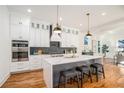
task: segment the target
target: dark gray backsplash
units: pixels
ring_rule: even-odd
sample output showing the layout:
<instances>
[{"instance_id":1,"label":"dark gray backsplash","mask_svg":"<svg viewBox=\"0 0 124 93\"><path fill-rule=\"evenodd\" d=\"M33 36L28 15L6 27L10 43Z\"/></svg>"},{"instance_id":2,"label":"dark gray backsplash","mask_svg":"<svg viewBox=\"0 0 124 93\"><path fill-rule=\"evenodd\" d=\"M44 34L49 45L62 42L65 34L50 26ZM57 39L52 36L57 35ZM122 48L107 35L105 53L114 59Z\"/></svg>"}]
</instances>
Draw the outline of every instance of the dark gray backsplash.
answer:
<instances>
[{"instance_id":1,"label":"dark gray backsplash","mask_svg":"<svg viewBox=\"0 0 124 93\"><path fill-rule=\"evenodd\" d=\"M42 50L42 53L45 54L64 54L65 52L65 50L71 51L71 50L75 49L76 52L78 50L74 47L30 47L30 55L35 55L35 54L38 50Z\"/></svg>"}]
</instances>

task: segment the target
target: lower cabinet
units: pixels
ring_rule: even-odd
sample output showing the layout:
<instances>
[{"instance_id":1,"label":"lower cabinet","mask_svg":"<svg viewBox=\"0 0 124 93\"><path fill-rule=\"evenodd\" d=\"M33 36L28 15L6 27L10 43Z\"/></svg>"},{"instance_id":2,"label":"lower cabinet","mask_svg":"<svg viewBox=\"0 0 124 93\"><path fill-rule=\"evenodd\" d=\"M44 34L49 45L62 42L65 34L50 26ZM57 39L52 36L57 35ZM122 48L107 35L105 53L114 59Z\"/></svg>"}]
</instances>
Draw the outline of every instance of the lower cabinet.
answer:
<instances>
[{"instance_id":1,"label":"lower cabinet","mask_svg":"<svg viewBox=\"0 0 124 93\"><path fill-rule=\"evenodd\" d=\"M30 56L30 70L41 69L42 69L42 64L41 55L33 55L35 56Z\"/></svg>"},{"instance_id":2,"label":"lower cabinet","mask_svg":"<svg viewBox=\"0 0 124 93\"><path fill-rule=\"evenodd\" d=\"M19 62L11 62L11 64L10 71L13 72L21 72L33 70L40 69L42 69L42 64L41 55L33 55L35 56L30 56L29 61Z\"/></svg>"},{"instance_id":3,"label":"lower cabinet","mask_svg":"<svg viewBox=\"0 0 124 93\"><path fill-rule=\"evenodd\" d=\"M29 70L29 61L25 61L23 62L12 62L11 64L10 71L13 72L18 72L25 71Z\"/></svg>"}]
</instances>

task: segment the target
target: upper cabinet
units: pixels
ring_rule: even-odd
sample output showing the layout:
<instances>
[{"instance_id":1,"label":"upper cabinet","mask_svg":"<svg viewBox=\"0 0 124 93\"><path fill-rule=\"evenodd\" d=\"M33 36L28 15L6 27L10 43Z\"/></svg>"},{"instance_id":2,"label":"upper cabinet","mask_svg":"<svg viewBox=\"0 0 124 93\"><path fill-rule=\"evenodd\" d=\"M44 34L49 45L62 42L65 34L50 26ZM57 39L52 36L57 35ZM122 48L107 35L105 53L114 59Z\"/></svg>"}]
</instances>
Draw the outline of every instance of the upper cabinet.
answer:
<instances>
[{"instance_id":1,"label":"upper cabinet","mask_svg":"<svg viewBox=\"0 0 124 93\"><path fill-rule=\"evenodd\" d=\"M30 18L27 16L23 15L19 13L15 13L14 12L10 13L10 27L11 39L14 40L29 40L29 30Z\"/></svg>"},{"instance_id":2,"label":"upper cabinet","mask_svg":"<svg viewBox=\"0 0 124 93\"><path fill-rule=\"evenodd\" d=\"M50 23L44 22L36 18L34 18L18 13L11 12L10 15L10 29L11 39L14 40L28 40L30 42L29 45L31 47L50 47ZM79 42L78 37L79 39L79 30L77 29L72 28L63 26L62 29L61 37L62 37L61 47L76 47L80 44L77 42Z\"/></svg>"},{"instance_id":3,"label":"upper cabinet","mask_svg":"<svg viewBox=\"0 0 124 93\"><path fill-rule=\"evenodd\" d=\"M79 30L77 29L67 27L63 27L62 29L61 38L62 36L62 40L61 44L62 42L62 47L78 47L79 43L78 44L79 40Z\"/></svg>"},{"instance_id":4,"label":"upper cabinet","mask_svg":"<svg viewBox=\"0 0 124 93\"><path fill-rule=\"evenodd\" d=\"M30 28L30 46L33 47L49 47L50 45L50 24L45 22L40 21L37 19L33 19L35 18L31 19Z\"/></svg>"},{"instance_id":5,"label":"upper cabinet","mask_svg":"<svg viewBox=\"0 0 124 93\"><path fill-rule=\"evenodd\" d=\"M10 15L10 20L11 24L16 25L20 24L29 26L29 20L30 20L28 16L18 13L11 12Z\"/></svg>"},{"instance_id":6,"label":"upper cabinet","mask_svg":"<svg viewBox=\"0 0 124 93\"><path fill-rule=\"evenodd\" d=\"M26 40L30 41L30 42L29 46L34 47L49 47L50 39L49 40L50 36L50 25L49 23L40 21L39 19L31 18L30 17L19 13L11 12L10 15L10 27L11 39L14 40Z\"/></svg>"}]
</instances>

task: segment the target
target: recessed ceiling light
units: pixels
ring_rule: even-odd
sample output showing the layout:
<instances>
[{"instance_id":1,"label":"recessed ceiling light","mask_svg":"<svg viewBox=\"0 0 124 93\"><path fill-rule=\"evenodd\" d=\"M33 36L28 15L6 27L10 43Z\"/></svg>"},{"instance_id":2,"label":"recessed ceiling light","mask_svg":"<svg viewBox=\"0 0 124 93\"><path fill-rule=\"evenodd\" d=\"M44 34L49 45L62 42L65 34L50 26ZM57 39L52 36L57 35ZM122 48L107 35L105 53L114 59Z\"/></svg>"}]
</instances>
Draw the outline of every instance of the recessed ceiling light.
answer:
<instances>
[{"instance_id":1,"label":"recessed ceiling light","mask_svg":"<svg viewBox=\"0 0 124 93\"><path fill-rule=\"evenodd\" d=\"M27 9L27 12L31 13L33 11L31 9Z\"/></svg>"},{"instance_id":2,"label":"recessed ceiling light","mask_svg":"<svg viewBox=\"0 0 124 93\"><path fill-rule=\"evenodd\" d=\"M60 17L59 20L62 21L62 17Z\"/></svg>"},{"instance_id":3,"label":"recessed ceiling light","mask_svg":"<svg viewBox=\"0 0 124 93\"><path fill-rule=\"evenodd\" d=\"M79 25L82 26L82 24Z\"/></svg>"},{"instance_id":4,"label":"recessed ceiling light","mask_svg":"<svg viewBox=\"0 0 124 93\"><path fill-rule=\"evenodd\" d=\"M110 35L111 34L115 33L113 31L109 31Z\"/></svg>"},{"instance_id":5,"label":"recessed ceiling light","mask_svg":"<svg viewBox=\"0 0 124 93\"><path fill-rule=\"evenodd\" d=\"M100 14L103 16L105 16L107 14L104 12Z\"/></svg>"}]
</instances>

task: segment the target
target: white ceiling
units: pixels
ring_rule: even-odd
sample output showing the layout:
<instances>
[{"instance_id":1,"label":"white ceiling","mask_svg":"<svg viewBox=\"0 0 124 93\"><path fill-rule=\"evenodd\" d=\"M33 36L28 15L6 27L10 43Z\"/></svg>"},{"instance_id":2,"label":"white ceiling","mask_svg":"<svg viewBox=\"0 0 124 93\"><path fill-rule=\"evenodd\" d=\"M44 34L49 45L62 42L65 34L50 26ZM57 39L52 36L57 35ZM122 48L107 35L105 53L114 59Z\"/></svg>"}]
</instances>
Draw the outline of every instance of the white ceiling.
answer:
<instances>
[{"instance_id":1,"label":"white ceiling","mask_svg":"<svg viewBox=\"0 0 124 93\"><path fill-rule=\"evenodd\" d=\"M124 18L124 6L116 6L112 5L108 6L98 5L63 5L59 6L59 16L63 17L62 18L62 23L63 25L73 27L78 28L82 30L87 29L87 18L86 14L88 11L91 15L90 16L90 27L97 27L110 23L114 22L116 19L116 21ZM12 6L8 6L9 10L12 11L16 11L21 12L25 14L40 18L41 20L50 22L54 24L55 22L56 24L56 6L54 5L30 5L32 6L26 5L27 6L21 5L22 6L16 5L17 6L13 5ZM28 13L27 10L27 9L31 9L32 11L32 13ZM105 12L106 14L107 15L103 16L100 14ZM82 26L79 25L82 24Z\"/></svg>"}]
</instances>

